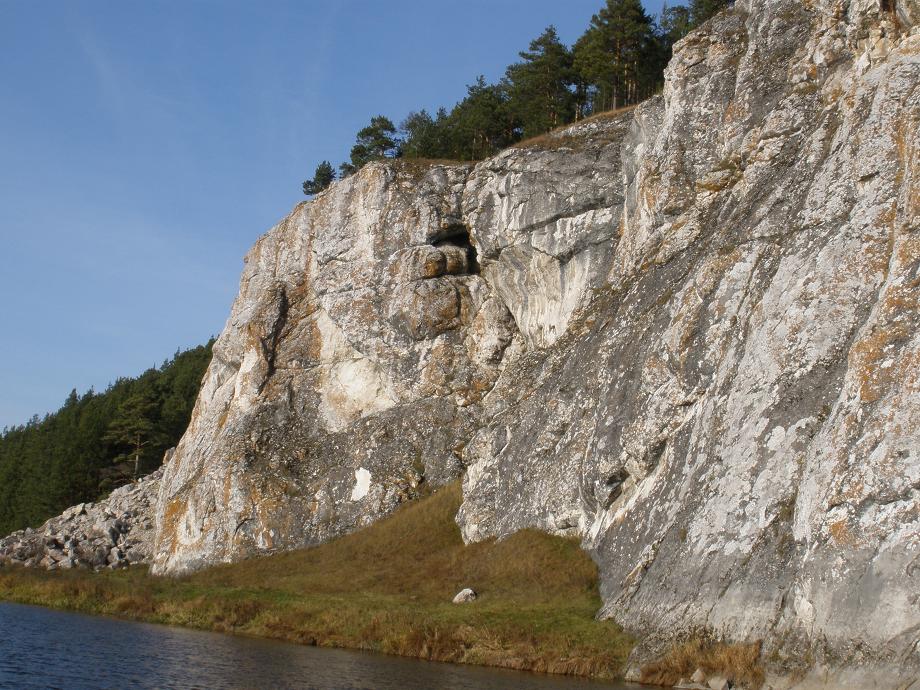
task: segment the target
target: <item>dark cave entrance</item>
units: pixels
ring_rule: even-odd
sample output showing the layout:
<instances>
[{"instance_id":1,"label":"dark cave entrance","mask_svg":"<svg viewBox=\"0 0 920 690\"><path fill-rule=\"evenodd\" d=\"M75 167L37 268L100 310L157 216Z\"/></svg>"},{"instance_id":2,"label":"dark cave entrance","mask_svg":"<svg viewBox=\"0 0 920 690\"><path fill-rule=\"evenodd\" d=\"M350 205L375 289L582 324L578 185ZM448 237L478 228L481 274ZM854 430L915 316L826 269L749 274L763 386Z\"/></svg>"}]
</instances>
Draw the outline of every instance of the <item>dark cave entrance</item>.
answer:
<instances>
[{"instance_id":1,"label":"dark cave entrance","mask_svg":"<svg viewBox=\"0 0 920 690\"><path fill-rule=\"evenodd\" d=\"M430 244L436 247L452 246L461 248L465 251L467 262L467 274L480 274L480 269L477 251L471 240L469 229L464 225L455 225L450 227L430 240Z\"/></svg>"}]
</instances>

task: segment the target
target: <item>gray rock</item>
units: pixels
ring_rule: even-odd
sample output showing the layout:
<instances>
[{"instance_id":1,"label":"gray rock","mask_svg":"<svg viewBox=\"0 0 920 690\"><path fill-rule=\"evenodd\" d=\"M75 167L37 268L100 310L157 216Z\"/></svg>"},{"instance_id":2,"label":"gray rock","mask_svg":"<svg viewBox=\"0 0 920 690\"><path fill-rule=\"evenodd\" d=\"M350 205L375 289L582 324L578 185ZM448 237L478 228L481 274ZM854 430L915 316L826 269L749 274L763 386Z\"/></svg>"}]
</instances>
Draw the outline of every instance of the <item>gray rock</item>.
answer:
<instances>
[{"instance_id":1,"label":"gray rock","mask_svg":"<svg viewBox=\"0 0 920 690\"><path fill-rule=\"evenodd\" d=\"M138 563L144 563L148 561L150 556L149 550L145 548L133 547L128 550L125 555L127 561L133 564Z\"/></svg>"},{"instance_id":2,"label":"gray rock","mask_svg":"<svg viewBox=\"0 0 920 690\"><path fill-rule=\"evenodd\" d=\"M91 566L95 569L102 568L108 564L109 549L102 545L98 545L94 550L90 562Z\"/></svg>"},{"instance_id":3,"label":"gray rock","mask_svg":"<svg viewBox=\"0 0 920 690\"><path fill-rule=\"evenodd\" d=\"M708 628L734 640L765 639L764 653L873 666L895 656L905 665L884 687L917 678L920 611L914 604L920 571L912 565L920 556L920 383L915 362L920 345L918 217L917 176L904 153L920 145L920 64L916 26L898 29L884 58L866 54L858 35L878 20L878 4L810 3L776 0L740 2L680 43L669 68L664 96L639 106L623 144L624 205L607 280L587 305L577 308L553 346L531 336L532 352L505 369L489 396L490 420L465 447L464 504L457 519L467 541L504 536L527 526L580 537L601 567L602 616L616 619L643 641L636 656L663 653L672 638ZM513 315L525 314L525 298L501 293Z\"/></svg>"},{"instance_id":4,"label":"gray rock","mask_svg":"<svg viewBox=\"0 0 920 690\"><path fill-rule=\"evenodd\" d=\"M706 674L701 668L697 668L691 676L690 679L693 683L697 683L700 684L706 682Z\"/></svg>"},{"instance_id":5,"label":"gray rock","mask_svg":"<svg viewBox=\"0 0 920 690\"><path fill-rule=\"evenodd\" d=\"M682 677L674 687L680 690L709 690L708 685L704 685L700 682L696 682L683 678Z\"/></svg>"}]
</instances>

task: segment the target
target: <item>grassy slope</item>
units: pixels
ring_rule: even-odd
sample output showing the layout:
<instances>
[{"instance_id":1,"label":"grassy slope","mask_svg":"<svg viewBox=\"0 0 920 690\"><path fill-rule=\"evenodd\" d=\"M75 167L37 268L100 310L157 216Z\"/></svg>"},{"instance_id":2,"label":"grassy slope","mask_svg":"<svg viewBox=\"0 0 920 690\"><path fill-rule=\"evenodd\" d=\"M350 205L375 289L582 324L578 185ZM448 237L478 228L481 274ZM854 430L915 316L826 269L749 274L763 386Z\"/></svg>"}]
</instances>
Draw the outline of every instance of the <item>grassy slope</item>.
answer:
<instances>
[{"instance_id":1,"label":"grassy slope","mask_svg":"<svg viewBox=\"0 0 920 690\"><path fill-rule=\"evenodd\" d=\"M179 579L153 578L140 569L98 574L69 571L48 572L15 568L0 570L0 599L221 631L263 636L310 644L359 648L422 658L602 677L619 676L633 642L614 624L593 619L599 604L596 568L575 541L553 537L534 531L524 531L502 541L464 546L453 518L460 503L460 486L453 485L408 506L371 527L319 547L220 566ZM467 585L481 594L476 603L452 605L452 595Z\"/></svg>"}]
</instances>

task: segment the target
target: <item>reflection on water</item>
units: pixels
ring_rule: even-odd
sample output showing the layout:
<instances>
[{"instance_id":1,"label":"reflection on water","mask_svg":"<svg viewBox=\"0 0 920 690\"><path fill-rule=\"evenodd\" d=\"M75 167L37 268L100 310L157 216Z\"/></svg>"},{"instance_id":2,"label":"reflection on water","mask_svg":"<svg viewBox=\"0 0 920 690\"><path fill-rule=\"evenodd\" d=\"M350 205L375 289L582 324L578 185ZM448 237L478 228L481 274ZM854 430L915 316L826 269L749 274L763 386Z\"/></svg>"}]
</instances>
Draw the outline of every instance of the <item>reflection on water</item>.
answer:
<instances>
[{"instance_id":1,"label":"reflection on water","mask_svg":"<svg viewBox=\"0 0 920 690\"><path fill-rule=\"evenodd\" d=\"M466 666L425 662L344 650L319 649L277 642L67 613L35 607L0 603L0 687L7 688L258 688L290 688L394 690L493 690L508 688L532 690L622 690L630 686Z\"/></svg>"}]
</instances>

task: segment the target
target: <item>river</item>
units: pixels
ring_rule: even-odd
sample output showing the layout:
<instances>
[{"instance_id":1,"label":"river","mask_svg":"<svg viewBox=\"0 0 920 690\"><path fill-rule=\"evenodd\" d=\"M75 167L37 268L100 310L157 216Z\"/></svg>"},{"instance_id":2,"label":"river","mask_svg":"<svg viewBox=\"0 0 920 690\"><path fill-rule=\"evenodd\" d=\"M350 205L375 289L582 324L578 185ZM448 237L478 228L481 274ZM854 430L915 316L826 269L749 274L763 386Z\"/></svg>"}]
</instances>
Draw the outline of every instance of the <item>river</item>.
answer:
<instances>
[{"instance_id":1,"label":"river","mask_svg":"<svg viewBox=\"0 0 920 690\"><path fill-rule=\"evenodd\" d=\"M298 688L333 690L492 690L511 688L523 690L623 690L637 686L406 659L356 651L327 649L143 623L136 623L0 602L0 688L58 688L69 690L89 688L199 688L203 689Z\"/></svg>"}]
</instances>

